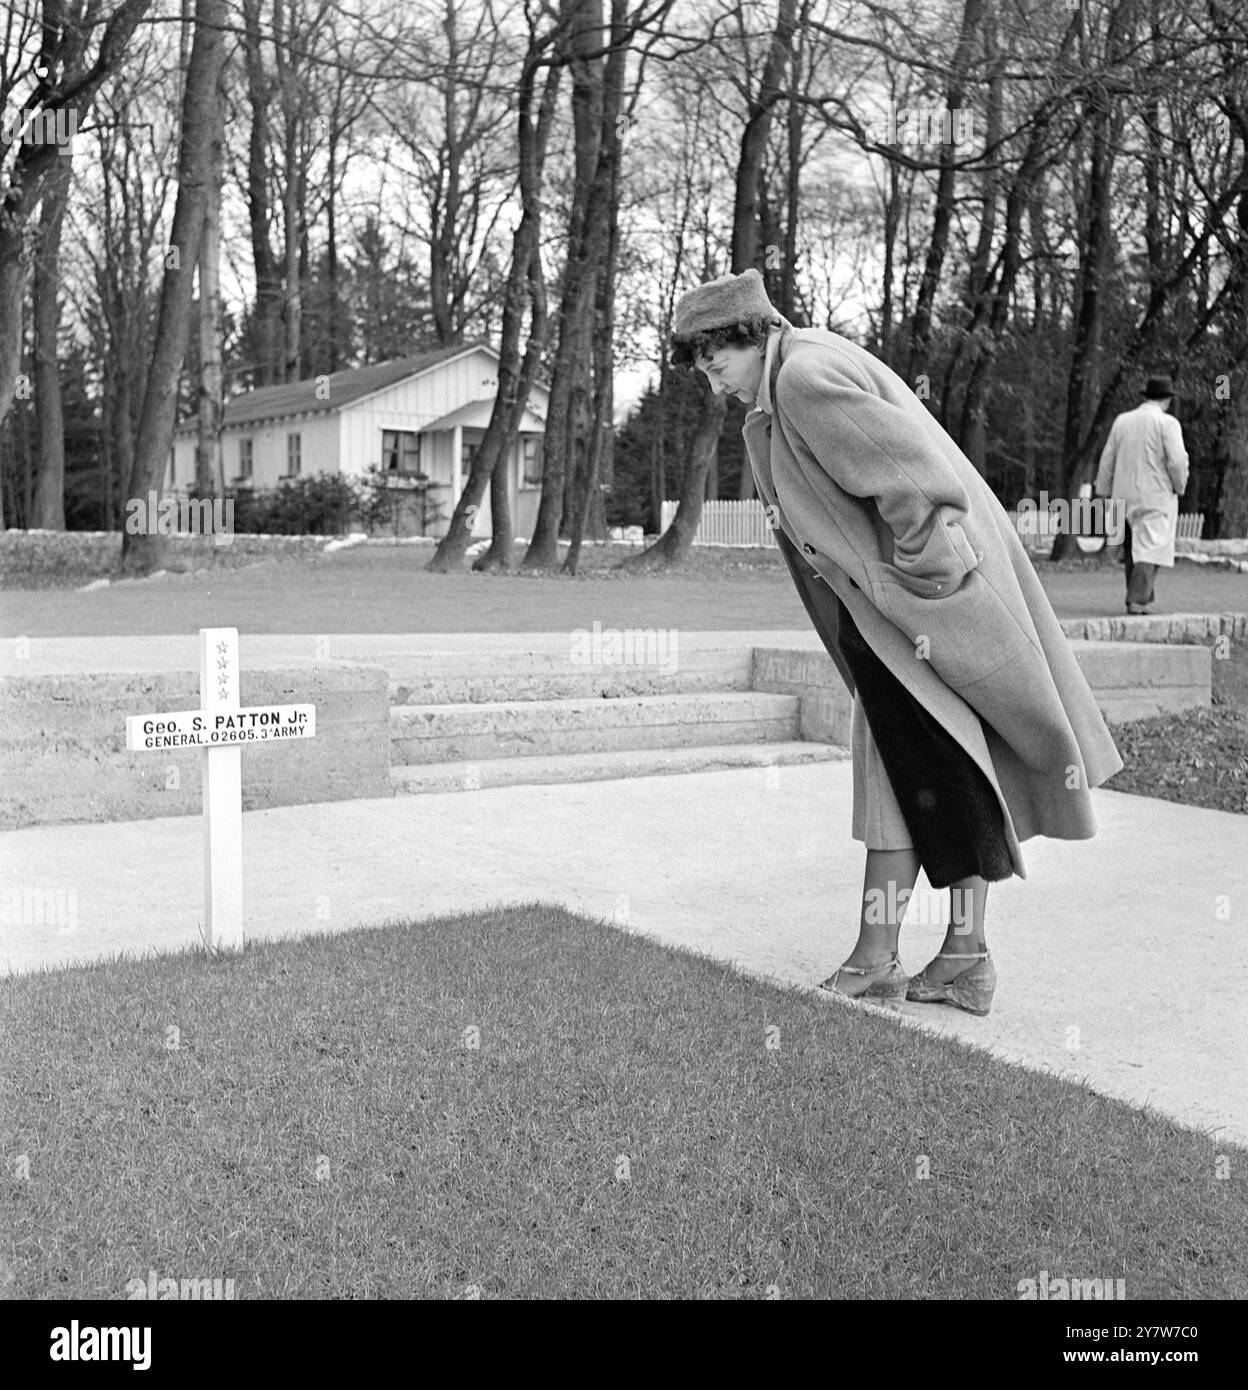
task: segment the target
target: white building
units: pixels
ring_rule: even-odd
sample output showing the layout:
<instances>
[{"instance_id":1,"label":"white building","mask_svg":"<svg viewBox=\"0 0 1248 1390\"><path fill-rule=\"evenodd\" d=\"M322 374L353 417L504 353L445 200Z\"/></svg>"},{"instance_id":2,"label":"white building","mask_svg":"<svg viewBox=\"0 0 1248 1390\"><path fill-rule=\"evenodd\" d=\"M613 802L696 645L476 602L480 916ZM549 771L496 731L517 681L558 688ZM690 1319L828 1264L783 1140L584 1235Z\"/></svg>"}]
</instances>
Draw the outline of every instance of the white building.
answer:
<instances>
[{"instance_id":1,"label":"white building","mask_svg":"<svg viewBox=\"0 0 1248 1390\"><path fill-rule=\"evenodd\" d=\"M444 534L490 417L497 388L497 352L480 340L409 357L287 384L264 387L237 396L225 403L221 439L226 488L273 489L285 478L336 473L361 480L373 465L399 478L429 478L428 503L442 506L443 519L428 526L430 536ZM543 436L548 390L535 382L520 423L517 443L506 462L514 530L518 537L531 537L540 499ZM196 423L194 417L177 427L164 492L185 495L195 478ZM478 536L491 533L490 499L487 487L473 530Z\"/></svg>"}]
</instances>

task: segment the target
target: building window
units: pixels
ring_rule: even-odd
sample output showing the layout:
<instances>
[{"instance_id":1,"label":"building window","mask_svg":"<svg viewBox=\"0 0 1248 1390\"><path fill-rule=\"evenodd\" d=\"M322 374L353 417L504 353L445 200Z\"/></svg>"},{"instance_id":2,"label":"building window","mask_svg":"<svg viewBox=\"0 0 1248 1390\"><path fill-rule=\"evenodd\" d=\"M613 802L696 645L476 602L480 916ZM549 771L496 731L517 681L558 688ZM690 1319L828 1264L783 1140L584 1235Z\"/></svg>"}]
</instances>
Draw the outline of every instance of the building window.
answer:
<instances>
[{"instance_id":1,"label":"building window","mask_svg":"<svg viewBox=\"0 0 1248 1390\"><path fill-rule=\"evenodd\" d=\"M254 457L253 439L249 437L240 439L239 448L238 481L248 482L252 481Z\"/></svg>"},{"instance_id":2,"label":"building window","mask_svg":"<svg viewBox=\"0 0 1248 1390\"><path fill-rule=\"evenodd\" d=\"M479 441L471 441L463 440L461 448L461 467L463 472L470 472L480 447Z\"/></svg>"},{"instance_id":3,"label":"building window","mask_svg":"<svg viewBox=\"0 0 1248 1390\"><path fill-rule=\"evenodd\" d=\"M289 433L287 437L287 463L286 476L293 478L300 476L301 470L301 433Z\"/></svg>"},{"instance_id":4,"label":"building window","mask_svg":"<svg viewBox=\"0 0 1248 1390\"><path fill-rule=\"evenodd\" d=\"M541 437L534 435L525 435L522 440L522 486L528 488L540 488L542 483L542 460Z\"/></svg>"},{"instance_id":5,"label":"building window","mask_svg":"<svg viewBox=\"0 0 1248 1390\"><path fill-rule=\"evenodd\" d=\"M389 430L382 430L382 471L388 473L403 473L416 475L420 473L420 435L414 432Z\"/></svg>"}]
</instances>

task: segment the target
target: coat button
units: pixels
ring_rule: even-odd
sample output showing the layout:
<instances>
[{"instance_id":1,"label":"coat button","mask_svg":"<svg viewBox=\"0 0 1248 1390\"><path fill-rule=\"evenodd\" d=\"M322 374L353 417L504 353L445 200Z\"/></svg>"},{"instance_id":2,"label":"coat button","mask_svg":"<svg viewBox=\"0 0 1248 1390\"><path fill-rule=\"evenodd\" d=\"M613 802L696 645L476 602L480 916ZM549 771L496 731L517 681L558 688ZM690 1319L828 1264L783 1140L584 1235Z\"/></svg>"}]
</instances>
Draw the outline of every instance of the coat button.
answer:
<instances>
[{"instance_id":1,"label":"coat button","mask_svg":"<svg viewBox=\"0 0 1248 1390\"><path fill-rule=\"evenodd\" d=\"M809 557L813 557L816 552L814 547L809 543L803 543L802 550Z\"/></svg>"}]
</instances>

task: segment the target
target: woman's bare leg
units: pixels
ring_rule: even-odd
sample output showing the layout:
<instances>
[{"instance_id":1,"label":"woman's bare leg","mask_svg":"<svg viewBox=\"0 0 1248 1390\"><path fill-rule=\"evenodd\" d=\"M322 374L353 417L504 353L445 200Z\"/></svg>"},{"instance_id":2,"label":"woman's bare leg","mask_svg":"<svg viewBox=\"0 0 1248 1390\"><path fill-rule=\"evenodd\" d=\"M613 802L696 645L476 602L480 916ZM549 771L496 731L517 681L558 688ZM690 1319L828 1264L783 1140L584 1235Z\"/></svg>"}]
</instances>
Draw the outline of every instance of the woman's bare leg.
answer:
<instances>
[{"instance_id":1,"label":"woman's bare leg","mask_svg":"<svg viewBox=\"0 0 1248 1390\"><path fill-rule=\"evenodd\" d=\"M984 923L988 882L979 876L970 876L951 885L951 903L950 924L940 951L961 954L974 954L986 950ZM969 966L968 962L936 958L926 970L926 978L933 983L947 983Z\"/></svg>"},{"instance_id":2,"label":"woman's bare leg","mask_svg":"<svg viewBox=\"0 0 1248 1390\"><path fill-rule=\"evenodd\" d=\"M897 951L900 926L919 871L920 863L914 849L877 850L867 849L858 942L844 964L862 968L877 966L886 961Z\"/></svg>"}]
</instances>

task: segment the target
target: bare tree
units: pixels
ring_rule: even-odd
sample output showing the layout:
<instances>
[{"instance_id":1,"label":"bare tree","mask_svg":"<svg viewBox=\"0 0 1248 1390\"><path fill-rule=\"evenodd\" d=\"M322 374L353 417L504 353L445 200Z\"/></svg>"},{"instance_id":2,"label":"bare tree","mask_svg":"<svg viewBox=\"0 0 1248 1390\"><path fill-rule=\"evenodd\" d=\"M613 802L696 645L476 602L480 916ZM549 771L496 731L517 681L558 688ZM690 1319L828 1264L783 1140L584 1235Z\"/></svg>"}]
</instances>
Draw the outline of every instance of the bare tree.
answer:
<instances>
[{"instance_id":1,"label":"bare tree","mask_svg":"<svg viewBox=\"0 0 1248 1390\"><path fill-rule=\"evenodd\" d=\"M427 567L437 572L460 568L470 539L472 524L495 474L505 475L491 493L493 532L488 567L510 569L512 542L504 463L510 455L543 345L545 322L545 298L538 255L541 226L541 190L548 138L555 111L561 69L546 58L560 31L558 22L543 33L531 27L517 86L517 136L521 215L513 237L511 259L503 303L497 389L490 419L449 525ZM519 345L527 306L534 312L524 356ZM539 96L538 75L545 69L545 77Z\"/></svg>"},{"instance_id":2,"label":"bare tree","mask_svg":"<svg viewBox=\"0 0 1248 1390\"><path fill-rule=\"evenodd\" d=\"M193 271L198 261L211 180L212 145L217 119L214 108L220 97L220 76L225 57L224 27L227 0L196 0L194 36L184 92L178 172L179 184L162 287L153 354L137 436L130 495L138 498L159 487L169 456L175 420L178 385L189 335ZM143 574L153 568L162 554L161 536L127 532L123 533L122 572Z\"/></svg>"},{"instance_id":3,"label":"bare tree","mask_svg":"<svg viewBox=\"0 0 1248 1390\"><path fill-rule=\"evenodd\" d=\"M757 91L748 103L737 162L732 220L732 272L738 274L758 264L760 247L759 196L762 172L773 111L786 95L786 77L795 32L797 0L780 0L778 15ZM703 406L689 450L690 457L674 521L654 545L622 562L624 567L635 569L667 568L682 562L699 527L708 474L713 462L726 411L726 397L715 396L704 382L699 383ZM743 481L742 492L752 496L752 488Z\"/></svg>"},{"instance_id":4,"label":"bare tree","mask_svg":"<svg viewBox=\"0 0 1248 1390\"><path fill-rule=\"evenodd\" d=\"M205 219L198 263L199 291L199 377L195 479L199 497L224 495L225 485L220 437L224 403L224 386L221 333L220 254L220 216L224 155L224 126L225 94L222 86L218 91L213 107L209 180L205 195Z\"/></svg>"},{"instance_id":5,"label":"bare tree","mask_svg":"<svg viewBox=\"0 0 1248 1390\"><path fill-rule=\"evenodd\" d=\"M71 157L67 155L47 186L40 218L40 245L35 269L33 293L34 343L34 387L39 430L39 453L32 525L47 529L63 530L65 525L64 498L65 449L64 444L64 422L58 352L61 233L72 175Z\"/></svg>"},{"instance_id":6,"label":"bare tree","mask_svg":"<svg viewBox=\"0 0 1248 1390\"><path fill-rule=\"evenodd\" d=\"M86 0L44 0L39 9L43 43L39 68L31 78L19 69L26 34L21 32L23 17L14 9L4 38L3 67L0 71L0 110L21 110L30 130L46 135L58 126L71 135L83 127L99 88L121 64L132 35L149 8L150 0L124 0L109 16L100 31L94 3L90 6L94 23L86 23ZM22 139L7 169L0 157L3 194L0 198L0 425L7 415L18 389L22 334L22 303L30 264L25 240L50 182L54 182L62 156L56 138ZM101 33L94 57L89 55L89 42L96 32ZM0 491L0 525L3 520L3 495ZM33 11L26 11L27 24L33 20ZM19 91L26 82L30 84L24 95Z\"/></svg>"}]
</instances>

